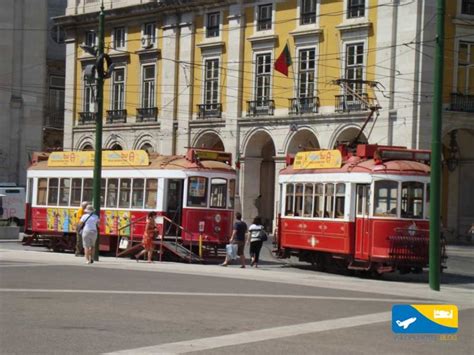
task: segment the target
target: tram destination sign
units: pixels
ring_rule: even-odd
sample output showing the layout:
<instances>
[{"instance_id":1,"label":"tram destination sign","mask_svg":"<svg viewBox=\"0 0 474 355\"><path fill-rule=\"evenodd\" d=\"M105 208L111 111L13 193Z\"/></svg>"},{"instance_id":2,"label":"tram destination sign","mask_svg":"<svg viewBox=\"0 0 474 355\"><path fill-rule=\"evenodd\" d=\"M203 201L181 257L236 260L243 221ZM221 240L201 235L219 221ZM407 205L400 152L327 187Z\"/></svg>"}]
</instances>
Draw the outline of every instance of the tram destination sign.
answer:
<instances>
[{"instance_id":1,"label":"tram destination sign","mask_svg":"<svg viewBox=\"0 0 474 355\"><path fill-rule=\"evenodd\" d=\"M149 160L147 152L142 150L129 150L127 151L102 151L102 166L107 167L118 166L116 167L139 166L149 166ZM48 159L48 167L94 167L94 151L82 151L80 152L55 152L51 153Z\"/></svg>"},{"instance_id":2,"label":"tram destination sign","mask_svg":"<svg viewBox=\"0 0 474 355\"><path fill-rule=\"evenodd\" d=\"M341 154L339 150L321 150L319 151L312 151L298 152L295 157L293 168L296 170L311 169L321 169L340 168L342 163L342 158Z\"/></svg>"}]
</instances>

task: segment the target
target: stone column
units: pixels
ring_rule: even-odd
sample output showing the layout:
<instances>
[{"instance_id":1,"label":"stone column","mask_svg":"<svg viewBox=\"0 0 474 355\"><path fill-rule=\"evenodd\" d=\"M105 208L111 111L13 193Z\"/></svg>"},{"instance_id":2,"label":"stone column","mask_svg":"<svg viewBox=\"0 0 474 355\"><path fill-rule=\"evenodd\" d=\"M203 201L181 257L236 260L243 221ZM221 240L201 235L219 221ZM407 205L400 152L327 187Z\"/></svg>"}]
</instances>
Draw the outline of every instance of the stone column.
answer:
<instances>
[{"instance_id":1,"label":"stone column","mask_svg":"<svg viewBox=\"0 0 474 355\"><path fill-rule=\"evenodd\" d=\"M241 166L241 186L240 186L242 206L242 211L243 219L248 222L252 220L258 214L258 210L255 205L255 201L260 194L260 173L262 158L260 157L245 157L245 158ZM241 195L245 192L244 196Z\"/></svg>"},{"instance_id":2,"label":"stone column","mask_svg":"<svg viewBox=\"0 0 474 355\"><path fill-rule=\"evenodd\" d=\"M65 83L66 83L65 87L64 120L64 128L63 149L64 151L75 150L75 144L73 134L73 130L78 113L76 109L76 97L82 90L80 82L76 82L76 64L77 56L75 36L67 39L66 44Z\"/></svg>"}]
</instances>

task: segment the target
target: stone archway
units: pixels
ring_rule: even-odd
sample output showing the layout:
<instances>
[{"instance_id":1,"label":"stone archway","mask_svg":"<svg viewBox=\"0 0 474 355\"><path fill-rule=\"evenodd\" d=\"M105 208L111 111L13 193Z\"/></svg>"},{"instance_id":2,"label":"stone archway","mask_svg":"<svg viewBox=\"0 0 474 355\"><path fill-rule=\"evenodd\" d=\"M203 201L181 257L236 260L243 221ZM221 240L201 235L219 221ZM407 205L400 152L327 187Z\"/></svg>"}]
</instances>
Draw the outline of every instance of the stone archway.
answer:
<instances>
[{"instance_id":1,"label":"stone archway","mask_svg":"<svg viewBox=\"0 0 474 355\"><path fill-rule=\"evenodd\" d=\"M225 148L222 140L217 133L213 132L207 132L202 134L196 139L194 143L194 147L199 148L212 149L214 150L225 151Z\"/></svg>"},{"instance_id":2,"label":"stone archway","mask_svg":"<svg viewBox=\"0 0 474 355\"><path fill-rule=\"evenodd\" d=\"M349 127L340 131L335 138L331 148L335 148L339 145L342 144L346 144L351 142L359 135L360 129L359 127ZM361 144L368 143L368 139L364 133L361 133L358 139L357 144Z\"/></svg>"},{"instance_id":3,"label":"stone archway","mask_svg":"<svg viewBox=\"0 0 474 355\"><path fill-rule=\"evenodd\" d=\"M289 154L296 154L298 151L305 150L319 149L320 145L318 140L313 132L307 129L303 129L298 131L291 137L287 146L286 153Z\"/></svg>"},{"instance_id":4,"label":"stone archway","mask_svg":"<svg viewBox=\"0 0 474 355\"><path fill-rule=\"evenodd\" d=\"M243 162L242 176L243 182L243 216L247 222L251 222L255 216L260 216L266 228L270 229L273 224L274 215L275 175L275 159L276 149L272 138L268 132L261 130L252 134L245 144Z\"/></svg>"},{"instance_id":5,"label":"stone archway","mask_svg":"<svg viewBox=\"0 0 474 355\"><path fill-rule=\"evenodd\" d=\"M123 147L118 143L113 143L110 148L109 150L123 150Z\"/></svg>"},{"instance_id":6,"label":"stone archway","mask_svg":"<svg viewBox=\"0 0 474 355\"><path fill-rule=\"evenodd\" d=\"M91 144L84 144L86 145L82 146L81 150L84 151L93 151L94 149Z\"/></svg>"},{"instance_id":7,"label":"stone archway","mask_svg":"<svg viewBox=\"0 0 474 355\"><path fill-rule=\"evenodd\" d=\"M448 241L456 241L456 239L463 241L470 240L469 230L474 221L474 201L471 196L474 196L474 187L472 183L474 180L474 130L470 129L455 129L445 134L442 139L443 147L442 193L441 199L442 203L441 210L441 215L443 224L448 230L453 232L447 235Z\"/></svg>"}]
</instances>

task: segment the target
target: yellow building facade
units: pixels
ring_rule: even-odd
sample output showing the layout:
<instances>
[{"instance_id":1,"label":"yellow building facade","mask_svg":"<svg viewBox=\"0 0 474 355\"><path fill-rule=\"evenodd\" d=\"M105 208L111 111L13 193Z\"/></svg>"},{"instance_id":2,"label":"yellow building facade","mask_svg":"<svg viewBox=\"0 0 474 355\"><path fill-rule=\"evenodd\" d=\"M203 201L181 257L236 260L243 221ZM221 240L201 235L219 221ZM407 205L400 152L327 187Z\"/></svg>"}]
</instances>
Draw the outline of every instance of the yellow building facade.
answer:
<instances>
[{"instance_id":1,"label":"yellow building facade","mask_svg":"<svg viewBox=\"0 0 474 355\"><path fill-rule=\"evenodd\" d=\"M112 75L104 85L104 147L110 149L145 149L166 154L182 153L188 145L225 150L232 153L240 173L239 206L246 220L260 214L270 228L279 207L278 171L283 168L285 155L309 148L332 148L339 143L351 141L358 135L361 142L429 149L432 105L435 9L431 1L351 0L182 1L123 0L105 2L106 24L105 38L106 50L115 66ZM457 196L445 194L445 211L452 211L452 205L458 203L457 213L443 216L446 224L462 232L474 216L460 212L468 201L458 202L463 190L461 177L473 174L468 137L473 134L472 104L473 17L471 1L457 0L448 3L446 22L445 81L444 85L446 113L443 132L446 158L458 147L457 166L453 171L445 169L445 182L455 180L460 189ZM66 109L65 148L75 150L92 149L95 117L94 87L83 80L86 69L96 59L85 51L96 46L99 3L80 1L72 1L65 16L57 20L68 33ZM365 129L358 134L368 119Z\"/></svg>"}]
</instances>

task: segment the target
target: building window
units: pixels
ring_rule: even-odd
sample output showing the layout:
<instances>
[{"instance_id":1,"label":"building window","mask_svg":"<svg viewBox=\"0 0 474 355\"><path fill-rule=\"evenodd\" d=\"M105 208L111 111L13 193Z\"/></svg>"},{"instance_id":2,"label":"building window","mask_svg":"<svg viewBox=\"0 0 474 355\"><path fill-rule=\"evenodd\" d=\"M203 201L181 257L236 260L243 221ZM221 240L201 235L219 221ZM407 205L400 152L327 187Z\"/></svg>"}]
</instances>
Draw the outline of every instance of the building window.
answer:
<instances>
[{"instance_id":1,"label":"building window","mask_svg":"<svg viewBox=\"0 0 474 355\"><path fill-rule=\"evenodd\" d=\"M155 107L155 64L145 65L142 68L142 108L150 108Z\"/></svg>"},{"instance_id":2,"label":"building window","mask_svg":"<svg viewBox=\"0 0 474 355\"><path fill-rule=\"evenodd\" d=\"M347 18L351 18L364 17L365 15L365 0L347 0Z\"/></svg>"},{"instance_id":3,"label":"building window","mask_svg":"<svg viewBox=\"0 0 474 355\"><path fill-rule=\"evenodd\" d=\"M462 4L461 13L463 14L470 15L474 15L474 0L462 0Z\"/></svg>"},{"instance_id":4,"label":"building window","mask_svg":"<svg viewBox=\"0 0 474 355\"><path fill-rule=\"evenodd\" d=\"M208 105L215 104L219 102L218 92L219 78L219 59L206 59L205 62L205 76L204 81L205 79L204 85L205 89L204 94L204 104Z\"/></svg>"},{"instance_id":5,"label":"building window","mask_svg":"<svg viewBox=\"0 0 474 355\"><path fill-rule=\"evenodd\" d=\"M260 5L258 8L257 28L257 32L258 31L268 30L272 28L272 4L266 4L264 5Z\"/></svg>"},{"instance_id":6,"label":"building window","mask_svg":"<svg viewBox=\"0 0 474 355\"><path fill-rule=\"evenodd\" d=\"M363 79L364 63L364 43L356 43L354 44L347 44L346 49L345 79L360 81L364 80ZM362 82L349 82L348 85L351 90L347 93L345 93L347 101L354 101L355 99L352 93L354 92L360 95L362 94Z\"/></svg>"},{"instance_id":7,"label":"building window","mask_svg":"<svg viewBox=\"0 0 474 355\"><path fill-rule=\"evenodd\" d=\"M97 35L95 31L86 31L85 35L85 39L84 42L86 46L88 46L92 47L96 46Z\"/></svg>"},{"instance_id":8,"label":"building window","mask_svg":"<svg viewBox=\"0 0 474 355\"><path fill-rule=\"evenodd\" d=\"M118 27L113 30L113 45L115 49L121 48L125 48L125 40L126 42L125 35L125 28L123 27Z\"/></svg>"},{"instance_id":9,"label":"building window","mask_svg":"<svg viewBox=\"0 0 474 355\"><path fill-rule=\"evenodd\" d=\"M94 108L95 98L95 84L89 84L87 80L84 77L84 90L83 111L86 112L95 112L95 106Z\"/></svg>"},{"instance_id":10,"label":"building window","mask_svg":"<svg viewBox=\"0 0 474 355\"><path fill-rule=\"evenodd\" d=\"M219 37L220 14L219 12L213 12L215 13L210 13L207 15L206 36L208 38L215 37Z\"/></svg>"},{"instance_id":11,"label":"building window","mask_svg":"<svg viewBox=\"0 0 474 355\"><path fill-rule=\"evenodd\" d=\"M114 70L112 78L112 101L111 110L123 110L125 106L124 103L124 99L125 77L125 68L118 68Z\"/></svg>"},{"instance_id":12,"label":"building window","mask_svg":"<svg viewBox=\"0 0 474 355\"><path fill-rule=\"evenodd\" d=\"M465 95L474 95L474 43L464 42L460 42L459 45L458 61L457 86L457 93Z\"/></svg>"},{"instance_id":13,"label":"building window","mask_svg":"<svg viewBox=\"0 0 474 355\"><path fill-rule=\"evenodd\" d=\"M300 15L300 23L301 25L312 24L316 23L316 0L302 0L301 2Z\"/></svg>"},{"instance_id":14,"label":"building window","mask_svg":"<svg viewBox=\"0 0 474 355\"><path fill-rule=\"evenodd\" d=\"M258 54L256 57L255 83L255 98L258 106L265 105L270 98L271 72L272 65L271 62L271 53L266 53L264 54Z\"/></svg>"},{"instance_id":15,"label":"building window","mask_svg":"<svg viewBox=\"0 0 474 355\"><path fill-rule=\"evenodd\" d=\"M50 127L62 128L64 121L64 100L65 96L64 83L64 77L56 76L51 76L50 79L49 97L48 118L48 122L45 123Z\"/></svg>"},{"instance_id":16,"label":"building window","mask_svg":"<svg viewBox=\"0 0 474 355\"><path fill-rule=\"evenodd\" d=\"M144 38L142 43L143 47L145 47L155 45L156 41L156 24L154 23L145 23L143 27L143 32ZM147 42L148 43L143 43L143 42Z\"/></svg>"},{"instance_id":17,"label":"building window","mask_svg":"<svg viewBox=\"0 0 474 355\"><path fill-rule=\"evenodd\" d=\"M298 84L298 98L313 97L315 89L315 48L309 49L303 49L299 51L299 61Z\"/></svg>"}]
</instances>

